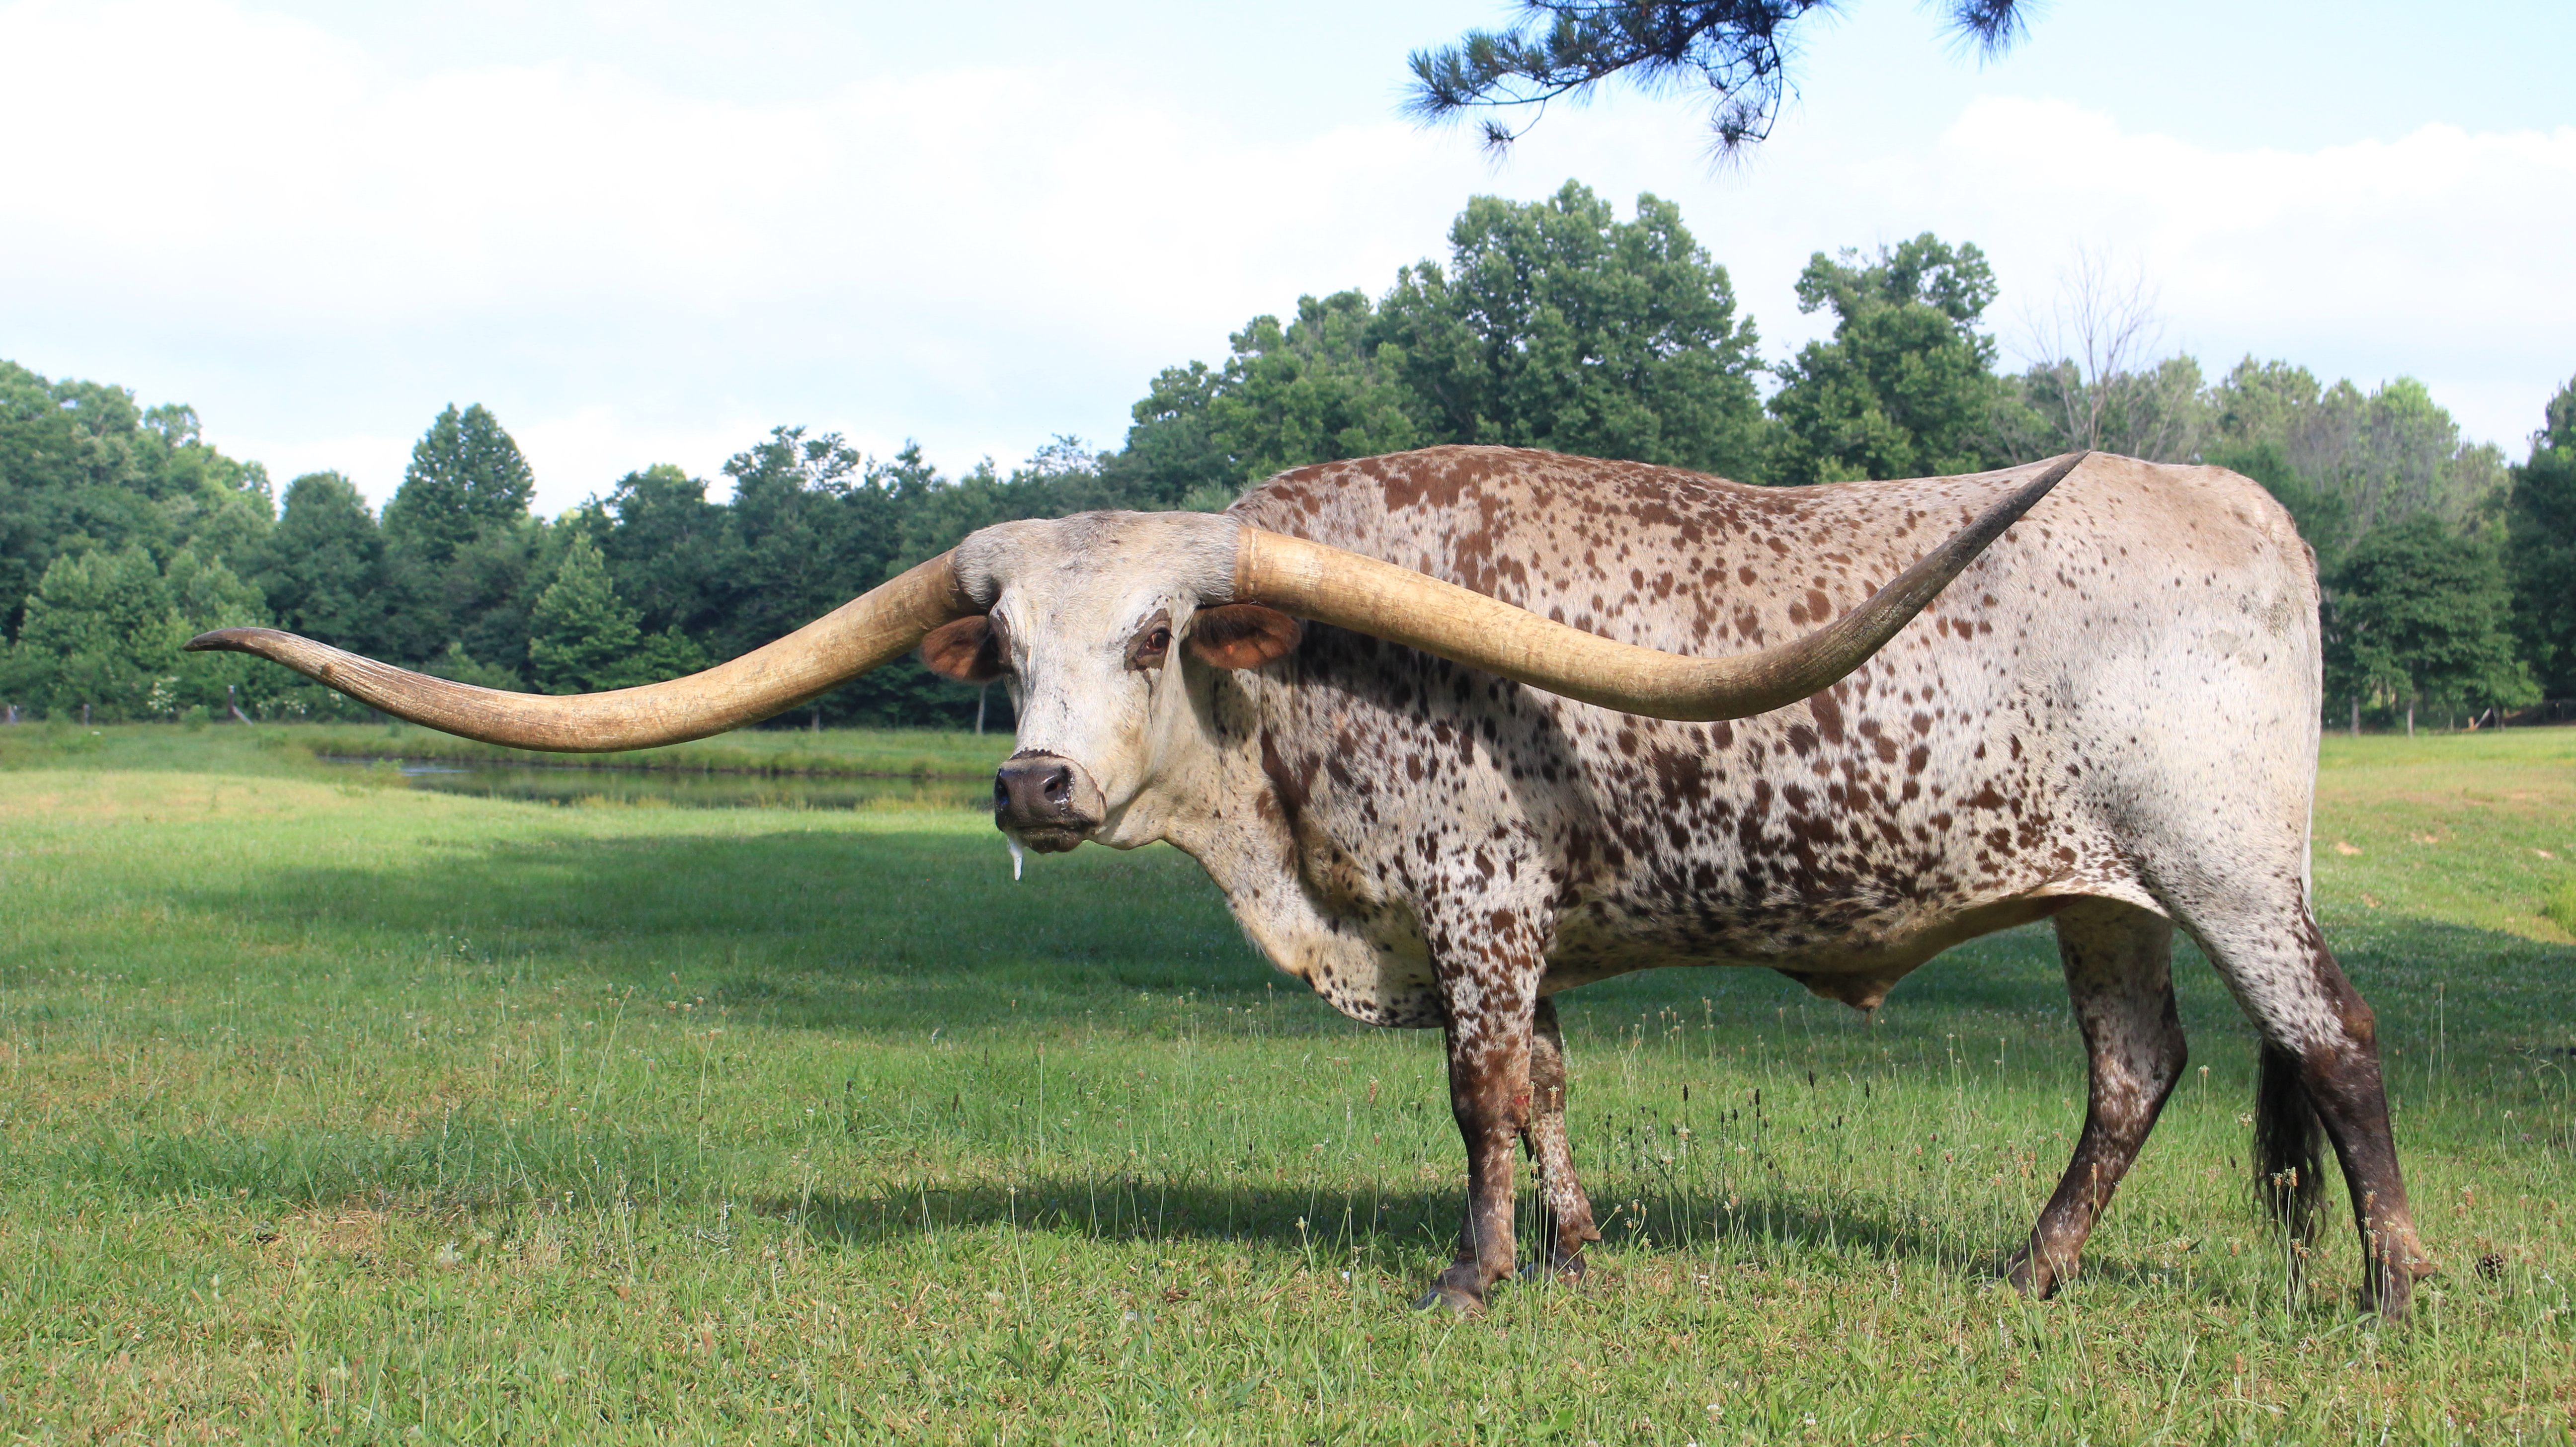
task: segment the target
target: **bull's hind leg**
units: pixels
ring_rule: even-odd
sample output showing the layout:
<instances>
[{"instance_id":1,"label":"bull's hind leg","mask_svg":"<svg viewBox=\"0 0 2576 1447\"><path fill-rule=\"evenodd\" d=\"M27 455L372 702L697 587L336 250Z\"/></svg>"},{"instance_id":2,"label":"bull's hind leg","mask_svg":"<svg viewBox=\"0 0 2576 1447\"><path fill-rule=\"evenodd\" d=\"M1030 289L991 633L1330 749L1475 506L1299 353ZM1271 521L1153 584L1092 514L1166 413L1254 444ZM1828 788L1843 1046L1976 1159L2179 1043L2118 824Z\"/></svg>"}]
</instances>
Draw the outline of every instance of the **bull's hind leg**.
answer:
<instances>
[{"instance_id":1,"label":"bull's hind leg","mask_svg":"<svg viewBox=\"0 0 2576 1447\"><path fill-rule=\"evenodd\" d=\"M1521 1138L1540 1177L1539 1186L1547 1217L1553 1227L1546 1270L1562 1276L1579 1276L1584 1268L1582 1253L1587 1244L1600 1239L1589 1202L1576 1177L1566 1130L1568 1075L1566 1054L1553 1002L1543 997L1536 1003L1530 1065L1531 1108ZM1525 1274L1539 1269L1534 1262Z\"/></svg>"},{"instance_id":2,"label":"bull's hind leg","mask_svg":"<svg viewBox=\"0 0 2576 1447\"><path fill-rule=\"evenodd\" d=\"M2142 909L2105 901L2086 901L2057 914L2055 921L2071 1003L2088 1051L2088 1109L2070 1164L2026 1243L2007 1268L2010 1281L2043 1299L2074 1275L2082 1247L2137 1155L2185 1065L2186 1051L2169 976L2171 923Z\"/></svg>"},{"instance_id":3,"label":"bull's hind leg","mask_svg":"<svg viewBox=\"0 0 2576 1447\"><path fill-rule=\"evenodd\" d=\"M2364 1258L2363 1298L2389 1318L2405 1313L2415 1281L2433 1268L2414 1228L2393 1142L2375 1034L2375 1017L2326 948L2295 877L2270 880L2262 898L2230 893L2179 901L2185 919L2263 1038L2255 1162L2258 1197L2279 1216L2295 1240L2310 1236L2321 1189L2315 1140L2319 1126L2335 1147L2352 1202Z\"/></svg>"}]
</instances>

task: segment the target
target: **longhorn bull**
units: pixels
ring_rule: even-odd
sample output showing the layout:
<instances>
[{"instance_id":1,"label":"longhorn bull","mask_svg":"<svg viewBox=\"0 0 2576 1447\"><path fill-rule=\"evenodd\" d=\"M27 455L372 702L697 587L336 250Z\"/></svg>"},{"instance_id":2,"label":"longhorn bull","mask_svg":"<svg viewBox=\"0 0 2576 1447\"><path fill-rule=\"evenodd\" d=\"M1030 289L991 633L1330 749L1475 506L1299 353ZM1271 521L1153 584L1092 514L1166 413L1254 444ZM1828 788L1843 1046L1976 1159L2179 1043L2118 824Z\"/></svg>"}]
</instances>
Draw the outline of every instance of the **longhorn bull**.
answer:
<instances>
[{"instance_id":1,"label":"longhorn bull","mask_svg":"<svg viewBox=\"0 0 2576 1447\"><path fill-rule=\"evenodd\" d=\"M950 677L1007 680L1020 711L1017 750L996 777L997 824L1036 850L1169 841L1199 860L1269 960L1360 1021L1443 1030L1470 1186L1458 1254L1422 1303L1471 1310L1514 1266L1514 1142L1528 1147L1556 1226L1544 1269L1573 1274L1598 1233L1566 1144L1566 1057L1551 995L1632 970L1679 964L1768 966L1862 1009L1940 950L1994 930L2050 918L2090 1063L2088 1109L2071 1163L2008 1273L2040 1296L2063 1283L2184 1067L2168 961L2177 924L2197 939L2259 1032L2257 1193L2299 1233L2314 1224L2321 1128L2340 1156L2365 1254L2364 1294L2393 1316L2430 1266L2413 1227L2391 1137L2370 1013L2324 945L2308 906L2308 830L2320 709L2314 560L2277 504L2239 475L2096 455L1974 476L1762 490L1664 468L1496 448L1440 448L1286 472L1219 515L1107 513L996 525L782 640L688 679L574 699L497 693L406 672L269 629L223 630L190 645L260 653L397 716L493 743L567 751L631 749L704 736L775 714L913 649Z\"/></svg>"}]
</instances>

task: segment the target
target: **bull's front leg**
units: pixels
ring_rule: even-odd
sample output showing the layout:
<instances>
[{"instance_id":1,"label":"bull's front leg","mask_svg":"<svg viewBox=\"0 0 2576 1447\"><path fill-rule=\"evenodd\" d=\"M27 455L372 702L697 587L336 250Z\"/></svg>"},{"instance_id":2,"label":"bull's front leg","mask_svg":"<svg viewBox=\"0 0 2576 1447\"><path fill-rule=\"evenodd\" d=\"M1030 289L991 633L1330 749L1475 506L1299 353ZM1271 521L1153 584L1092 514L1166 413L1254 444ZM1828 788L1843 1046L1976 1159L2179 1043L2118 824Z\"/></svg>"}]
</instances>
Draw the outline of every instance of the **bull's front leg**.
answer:
<instances>
[{"instance_id":1,"label":"bull's front leg","mask_svg":"<svg viewBox=\"0 0 2576 1447\"><path fill-rule=\"evenodd\" d=\"M1445 951L1441 978L1452 1107L1467 1154L1467 1197L1457 1258L1436 1279L1416 1307L1466 1312L1481 1306L1490 1285L1514 1273L1515 1149L1533 1115L1531 1072L1539 961L1489 948L1458 957Z\"/></svg>"}]
</instances>

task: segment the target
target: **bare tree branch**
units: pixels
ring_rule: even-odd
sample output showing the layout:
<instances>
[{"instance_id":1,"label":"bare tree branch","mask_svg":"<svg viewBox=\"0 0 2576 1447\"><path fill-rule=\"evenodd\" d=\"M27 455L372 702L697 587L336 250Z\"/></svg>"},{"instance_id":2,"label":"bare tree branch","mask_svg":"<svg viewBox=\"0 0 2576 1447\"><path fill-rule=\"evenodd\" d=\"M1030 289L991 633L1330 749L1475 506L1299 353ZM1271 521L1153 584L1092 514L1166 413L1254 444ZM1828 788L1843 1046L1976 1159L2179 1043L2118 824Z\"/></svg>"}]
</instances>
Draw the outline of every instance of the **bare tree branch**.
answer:
<instances>
[{"instance_id":1,"label":"bare tree branch","mask_svg":"<svg viewBox=\"0 0 2576 1447\"><path fill-rule=\"evenodd\" d=\"M2197 451L2205 426L2202 379L2196 362L2180 356L2155 361L2164 330L2155 292L2137 266L2122 267L2104 253L2079 248L2048 314L2025 324L2028 367L2021 380L2022 400L2037 413L2049 442L2165 461L2185 460Z\"/></svg>"}]
</instances>

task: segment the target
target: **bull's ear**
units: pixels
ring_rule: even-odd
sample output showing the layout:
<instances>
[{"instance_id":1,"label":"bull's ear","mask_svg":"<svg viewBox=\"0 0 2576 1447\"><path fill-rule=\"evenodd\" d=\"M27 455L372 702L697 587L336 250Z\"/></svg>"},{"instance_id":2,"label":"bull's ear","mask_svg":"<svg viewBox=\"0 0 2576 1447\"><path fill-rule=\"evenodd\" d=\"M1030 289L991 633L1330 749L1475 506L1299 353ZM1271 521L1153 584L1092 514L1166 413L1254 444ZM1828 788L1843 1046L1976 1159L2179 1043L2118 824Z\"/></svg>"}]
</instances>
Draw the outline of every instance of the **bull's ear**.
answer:
<instances>
[{"instance_id":1,"label":"bull's ear","mask_svg":"<svg viewBox=\"0 0 2576 1447\"><path fill-rule=\"evenodd\" d=\"M1004 671L998 632L985 615L963 617L932 630L924 639L919 653L924 664L935 673L964 682L983 683L992 681Z\"/></svg>"},{"instance_id":2,"label":"bull's ear","mask_svg":"<svg viewBox=\"0 0 2576 1447\"><path fill-rule=\"evenodd\" d=\"M1199 610L1193 617L1187 646L1193 655L1210 664L1229 669L1256 669L1294 650L1302 638L1302 623L1291 615L1259 604L1229 604Z\"/></svg>"}]
</instances>

